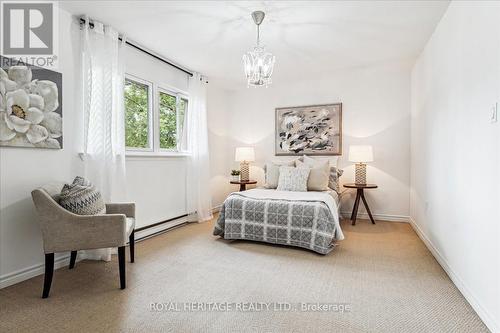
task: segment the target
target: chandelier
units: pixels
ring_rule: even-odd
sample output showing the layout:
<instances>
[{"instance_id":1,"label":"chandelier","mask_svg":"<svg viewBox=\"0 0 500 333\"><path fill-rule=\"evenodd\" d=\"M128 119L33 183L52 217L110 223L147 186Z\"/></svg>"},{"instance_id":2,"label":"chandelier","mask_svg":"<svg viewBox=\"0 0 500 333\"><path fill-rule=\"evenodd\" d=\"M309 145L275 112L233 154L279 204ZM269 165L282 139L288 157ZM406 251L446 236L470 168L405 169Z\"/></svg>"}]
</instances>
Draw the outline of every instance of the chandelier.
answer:
<instances>
[{"instance_id":1,"label":"chandelier","mask_svg":"<svg viewBox=\"0 0 500 333\"><path fill-rule=\"evenodd\" d=\"M264 85L267 86L272 83L271 77L275 61L275 57L270 53L266 52L265 47L260 45L260 25L264 19L265 13L261 11L256 11L251 14L254 21L257 26L257 45L250 51L243 55L243 60L244 68L247 79L248 86L260 86Z\"/></svg>"}]
</instances>

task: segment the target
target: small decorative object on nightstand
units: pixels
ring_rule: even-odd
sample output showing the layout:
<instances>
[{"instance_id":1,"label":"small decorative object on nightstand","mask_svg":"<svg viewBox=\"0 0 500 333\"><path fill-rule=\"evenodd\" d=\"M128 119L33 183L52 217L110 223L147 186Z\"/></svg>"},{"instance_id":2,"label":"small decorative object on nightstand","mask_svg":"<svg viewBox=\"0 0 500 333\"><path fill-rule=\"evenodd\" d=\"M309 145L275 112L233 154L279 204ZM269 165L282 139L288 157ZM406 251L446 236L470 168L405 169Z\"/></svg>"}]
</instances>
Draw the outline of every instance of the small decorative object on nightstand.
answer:
<instances>
[{"instance_id":1,"label":"small decorative object on nightstand","mask_svg":"<svg viewBox=\"0 0 500 333\"><path fill-rule=\"evenodd\" d=\"M364 195L364 189L374 189L378 187L377 185L373 184L360 184L351 183L347 184L342 185L347 188L353 188L357 190L356 198L354 203L353 210L351 215L352 225L355 225L359 204L360 199L362 199L363 203L364 204L372 224L375 224L375 222L372 215Z\"/></svg>"},{"instance_id":2,"label":"small decorative object on nightstand","mask_svg":"<svg viewBox=\"0 0 500 333\"><path fill-rule=\"evenodd\" d=\"M249 179L249 162L251 162L255 160L255 156L254 149L253 147L237 147L236 150L235 157L235 161L239 161L240 163L240 172L241 170L240 179L242 181L248 181Z\"/></svg>"},{"instance_id":3,"label":"small decorative object on nightstand","mask_svg":"<svg viewBox=\"0 0 500 333\"><path fill-rule=\"evenodd\" d=\"M256 184L258 182L253 180L252 180L249 180L245 181L230 181L230 184L239 184L240 186L240 190L238 191L245 191L246 189L246 185Z\"/></svg>"},{"instance_id":4,"label":"small decorative object on nightstand","mask_svg":"<svg viewBox=\"0 0 500 333\"><path fill-rule=\"evenodd\" d=\"M355 170L355 184L366 184L366 162L373 162L373 153L372 146L367 145L363 146L349 146L349 161L356 163Z\"/></svg>"},{"instance_id":5,"label":"small decorative object on nightstand","mask_svg":"<svg viewBox=\"0 0 500 333\"><path fill-rule=\"evenodd\" d=\"M240 171L238 170L231 170L231 181L239 181L240 179Z\"/></svg>"}]
</instances>

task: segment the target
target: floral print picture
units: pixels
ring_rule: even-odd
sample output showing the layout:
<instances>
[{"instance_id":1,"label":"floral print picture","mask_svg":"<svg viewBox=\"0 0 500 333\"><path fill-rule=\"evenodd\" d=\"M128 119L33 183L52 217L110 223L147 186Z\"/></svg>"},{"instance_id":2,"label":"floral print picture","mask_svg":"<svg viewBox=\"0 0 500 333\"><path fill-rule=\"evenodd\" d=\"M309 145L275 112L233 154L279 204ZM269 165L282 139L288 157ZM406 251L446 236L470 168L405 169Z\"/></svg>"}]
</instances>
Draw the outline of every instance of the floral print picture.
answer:
<instances>
[{"instance_id":1,"label":"floral print picture","mask_svg":"<svg viewBox=\"0 0 500 333\"><path fill-rule=\"evenodd\" d=\"M317 105L312 106L276 108L276 124L275 155L342 155L342 103L335 104Z\"/></svg>"},{"instance_id":2,"label":"floral print picture","mask_svg":"<svg viewBox=\"0 0 500 333\"><path fill-rule=\"evenodd\" d=\"M62 80L62 74L49 70L32 66L28 66L8 58L0 57L0 146L45 148L62 149L62 102L61 98Z\"/></svg>"}]
</instances>

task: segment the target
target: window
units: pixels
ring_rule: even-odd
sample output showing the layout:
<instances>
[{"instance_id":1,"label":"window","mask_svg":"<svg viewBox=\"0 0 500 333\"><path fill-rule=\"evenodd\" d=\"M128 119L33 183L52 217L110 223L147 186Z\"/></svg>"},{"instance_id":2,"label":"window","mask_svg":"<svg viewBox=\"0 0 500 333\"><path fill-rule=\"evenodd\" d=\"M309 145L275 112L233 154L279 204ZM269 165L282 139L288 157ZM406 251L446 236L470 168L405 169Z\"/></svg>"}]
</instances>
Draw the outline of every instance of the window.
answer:
<instances>
[{"instance_id":1,"label":"window","mask_svg":"<svg viewBox=\"0 0 500 333\"><path fill-rule=\"evenodd\" d=\"M173 89L164 89L155 84L135 78L127 77L125 83L125 116L126 146L129 154L140 154L144 153L148 155L180 154L182 150L180 146L184 127L184 121L188 105L188 97L181 92Z\"/></svg>"},{"instance_id":2,"label":"window","mask_svg":"<svg viewBox=\"0 0 500 333\"><path fill-rule=\"evenodd\" d=\"M177 105L177 97L163 92L159 92L159 108L160 130L160 149L175 149L177 146L177 111L176 113Z\"/></svg>"},{"instance_id":3,"label":"window","mask_svg":"<svg viewBox=\"0 0 500 333\"><path fill-rule=\"evenodd\" d=\"M151 149L151 137L150 133L151 113L151 85L126 78L125 83L125 89L124 93L125 101L125 121L126 147L137 149L146 150Z\"/></svg>"}]
</instances>

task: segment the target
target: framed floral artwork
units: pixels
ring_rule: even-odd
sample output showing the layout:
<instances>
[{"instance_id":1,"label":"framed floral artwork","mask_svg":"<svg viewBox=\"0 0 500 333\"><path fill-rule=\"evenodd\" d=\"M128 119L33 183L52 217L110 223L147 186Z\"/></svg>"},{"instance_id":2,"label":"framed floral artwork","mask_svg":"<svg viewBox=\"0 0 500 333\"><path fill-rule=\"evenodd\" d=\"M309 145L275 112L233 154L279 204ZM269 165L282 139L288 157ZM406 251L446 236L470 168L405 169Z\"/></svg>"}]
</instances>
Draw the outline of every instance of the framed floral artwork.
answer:
<instances>
[{"instance_id":1,"label":"framed floral artwork","mask_svg":"<svg viewBox=\"0 0 500 333\"><path fill-rule=\"evenodd\" d=\"M276 108L276 126L275 149L275 155L342 155L342 103L336 103L334 104L314 105L310 106L290 107Z\"/></svg>"},{"instance_id":2,"label":"framed floral artwork","mask_svg":"<svg viewBox=\"0 0 500 333\"><path fill-rule=\"evenodd\" d=\"M48 69L27 65L16 60L0 56L0 146L43 148L61 149L63 145L62 106L62 74Z\"/></svg>"}]
</instances>

